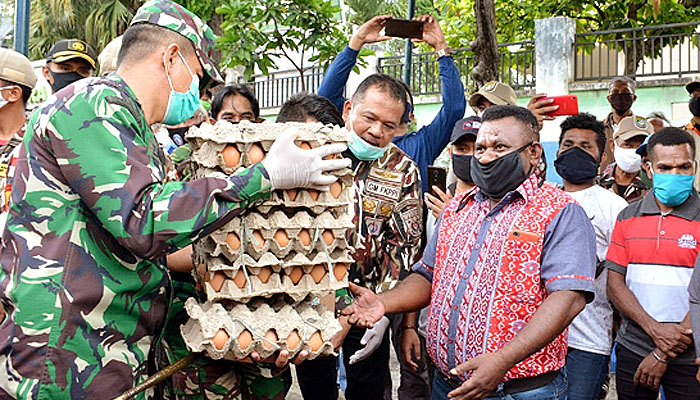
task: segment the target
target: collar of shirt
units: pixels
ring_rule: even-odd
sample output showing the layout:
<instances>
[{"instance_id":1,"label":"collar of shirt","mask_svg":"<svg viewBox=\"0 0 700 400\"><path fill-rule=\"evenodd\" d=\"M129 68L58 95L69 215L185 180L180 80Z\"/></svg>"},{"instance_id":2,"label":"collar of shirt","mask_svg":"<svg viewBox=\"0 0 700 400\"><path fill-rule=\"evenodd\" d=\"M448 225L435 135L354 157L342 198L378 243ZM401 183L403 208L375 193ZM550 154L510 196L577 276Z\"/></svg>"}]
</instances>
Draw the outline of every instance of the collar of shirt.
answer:
<instances>
[{"instance_id":1,"label":"collar of shirt","mask_svg":"<svg viewBox=\"0 0 700 400\"><path fill-rule=\"evenodd\" d=\"M695 189L693 189L689 198L682 204L672 209L669 215L675 216L689 221L693 221L697 220L700 213L700 197ZM643 198L640 211L642 215L660 215L661 211L652 190L650 190L644 198Z\"/></svg>"}]
</instances>

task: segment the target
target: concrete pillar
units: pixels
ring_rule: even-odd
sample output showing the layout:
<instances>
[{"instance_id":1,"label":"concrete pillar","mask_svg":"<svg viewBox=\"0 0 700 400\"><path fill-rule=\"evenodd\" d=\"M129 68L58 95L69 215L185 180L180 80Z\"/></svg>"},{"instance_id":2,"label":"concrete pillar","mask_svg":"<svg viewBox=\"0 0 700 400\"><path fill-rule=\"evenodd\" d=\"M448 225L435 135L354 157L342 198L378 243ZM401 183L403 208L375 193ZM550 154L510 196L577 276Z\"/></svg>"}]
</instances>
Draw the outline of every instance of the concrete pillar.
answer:
<instances>
[{"instance_id":1,"label":"concrete pillar","mask_svg":"<svg viewBox=\"0 0 700 400\"><path fill-rule=\"evenodd\" d=\"M569 84L573 81L574 59L574 44L576 29L576 24L574 20L566 17L553 17L535 20L535 43L536 93L545 93L549 96L564 95L569 93ZM543 128L540 133L540 138L545 150L548 163L548 171L547 176L550 181L561 182L554 169L553 162L556 156L560 131L559 126L565 118L559 117L552 121L545 121Z\"/></svg>"}]
</instances>

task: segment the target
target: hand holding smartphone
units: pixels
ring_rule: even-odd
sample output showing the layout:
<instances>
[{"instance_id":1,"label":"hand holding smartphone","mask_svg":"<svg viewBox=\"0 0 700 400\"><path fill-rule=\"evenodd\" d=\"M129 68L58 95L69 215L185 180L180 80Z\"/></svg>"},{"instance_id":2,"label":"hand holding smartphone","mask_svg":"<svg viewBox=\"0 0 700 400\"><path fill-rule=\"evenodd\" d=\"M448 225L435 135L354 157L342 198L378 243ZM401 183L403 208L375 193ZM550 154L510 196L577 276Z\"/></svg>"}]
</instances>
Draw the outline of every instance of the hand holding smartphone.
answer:
<instances>
[{"instance_id":1,"label":"hand holding smartphone","mask_svg":"<svg viewBox=\"0 0 700 400\"><path fill-rule=\"evenodd\" d=\"M554 96L541 98L540 101L550 99L554 101L547 106L559 106L559 108L545 115L552 116L562 116L575 115L579 113L577 95L563 95L561 96Z\"/></svg>"},{"instance_id":2,"label":"hand holding smartphone","mask_svg":"<svg viewBox=\"0 0 700 400\"><path fill-rule=\"evenodd\" d=\"M447 182L447 174L446 169L442 167L432 166L428 166L428 180L429 188L432 192L432 187L435 186L437 187L445 193L447 193L446 180Z\"/></svg>"},{"instance_id":3,"label":"hand holding smartphone","mask_svg":"<svg viewBox=\"0 0 700 400\"><path fill-rule=\"evenodd\" d=\"M393 18L386 21L385 30L384 34L387 36L405 38L422 39L423 33L423 21L414 20L398 19Z\"/></svg>"}]
</instances>

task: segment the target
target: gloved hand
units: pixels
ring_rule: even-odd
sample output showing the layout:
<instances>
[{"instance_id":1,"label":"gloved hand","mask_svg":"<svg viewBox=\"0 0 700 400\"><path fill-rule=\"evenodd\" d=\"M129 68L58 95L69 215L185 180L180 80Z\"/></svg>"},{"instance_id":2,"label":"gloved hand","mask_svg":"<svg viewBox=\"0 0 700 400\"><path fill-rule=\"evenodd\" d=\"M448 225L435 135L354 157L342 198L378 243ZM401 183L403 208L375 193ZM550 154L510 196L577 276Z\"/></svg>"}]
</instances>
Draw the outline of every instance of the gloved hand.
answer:
<instances>
[{"instance_id":1,"label":"gloved hand","mask_svg":"<svg viewBox=\"0 0 700 400\"><path fill-rule=\"evenodd\" d=\"M350 358L349 363L354 364L365 359L369 356L379 347L383 340L384 334L390 323L390 320L385 316L376 322L372 328L367 329L360 342L364 347L353 354Z\"/></svg>"},{"instance_id":2,"label":"gloved hand","mask_svg":"<svg viewBox=\"0 0 700 400\"><path fill-rule=\"evenodd\" d=\"M349 167L351 162L349 159L338 159L324 160L323 158L329 155L345 151L347 146L340 143L328 144L314 149L306 150L298 147L294 142L299 132L295 129L291 129L284 132L276 139L267 155L261 162L268 173L273 189L310 188L320 190L329 190L329 185L336 181L337 177L322 174L324 172Z\"/></svg>"}]
</instances>

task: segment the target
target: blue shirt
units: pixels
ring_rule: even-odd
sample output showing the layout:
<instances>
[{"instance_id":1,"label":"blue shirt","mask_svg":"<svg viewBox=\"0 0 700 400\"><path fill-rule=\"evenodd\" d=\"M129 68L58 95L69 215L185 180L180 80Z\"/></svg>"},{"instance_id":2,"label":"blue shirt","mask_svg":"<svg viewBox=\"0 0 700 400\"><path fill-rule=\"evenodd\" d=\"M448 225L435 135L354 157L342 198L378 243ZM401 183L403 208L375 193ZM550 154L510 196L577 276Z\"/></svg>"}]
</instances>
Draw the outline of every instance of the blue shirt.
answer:
<instances>
[{"instance_id":1,"label":"blue shirt","mask_svg":"<svg viewBox=\"0 0 700 400\"><path fill-rule=\"evenodd\" d=\"M393 139L394 143L418 165L421 178L422 192L429 191L427 176L427 167L431 165L449 143L450 137L454 126L457 121L463 118L466 106L464 88L460 79L459 72L450 56L443 56L438 59L439 72L443 104L437 115L430 124L422 127L418 130ZM345 99L343 95L344 89L351 71L355 65L359 51L353 50L347 46L337 56L327 70L318 90L318 94L327 98L342 112Z\"/></svg>"}]
</instances>

